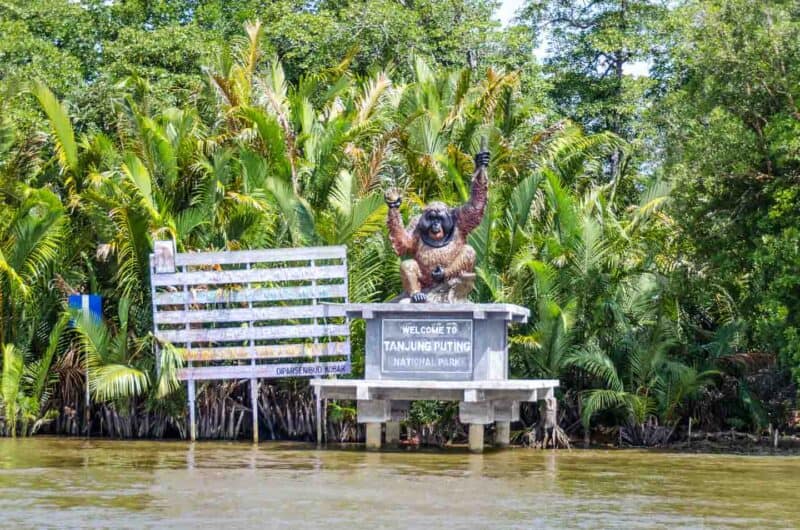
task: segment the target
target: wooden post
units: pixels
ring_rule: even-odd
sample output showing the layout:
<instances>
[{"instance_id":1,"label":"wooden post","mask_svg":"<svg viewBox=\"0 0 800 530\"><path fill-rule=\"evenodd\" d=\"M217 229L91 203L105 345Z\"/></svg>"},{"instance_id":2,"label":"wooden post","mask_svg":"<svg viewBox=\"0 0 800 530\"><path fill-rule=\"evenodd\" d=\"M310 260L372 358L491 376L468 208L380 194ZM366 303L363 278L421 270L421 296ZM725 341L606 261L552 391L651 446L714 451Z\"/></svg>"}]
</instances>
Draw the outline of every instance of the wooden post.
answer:
<instances>
[{"instance_id":1,"label":"wooden post","mask_svg":"<svg viewBox=\"0 0 800 530\"><path fill-rule=\"evenodd\" d=\"M480 424L470 423L469 428L468 443L470 452L477 453L482 453L484 449L484 425Z\"/></svg>"},{"instance_id":2,"label":"wooden post","mask_svg":"<svg viewBox=\"0 0 800 530\"><path fill-rule=\"evenodd\" d=\"M366 450L379 450L381 447L381 436L382 424L378 422L371 422L366 424Z\"/></svg>"},{"instance_id":3,"label":"wooden post","mask_svg":"<svg viewBox=\"0 0 800 530\"><path fill-rule=\"evenodd\" d=\"M321 447L322 443L322 407L319 387L316 388L315 395L316 429L316 439L317 447ZM318 302L316 290L317 286L317 282L315 279L311 281L311 285L314 291L314 295L312 299L312 306L316 306ZM312 259L309 264L313 270L316 266L316 261ZM318 325L318 320L316 317L312 320L314 325ZM313 344L318 344L318 338L314 336ZM319 363L319 356L315 357L315 361ZM327 325L327 318L322 321Z\"/></svg>"},{"instance_id":4,"label":"wooden post","mask_svg":"<svg viewBox=\"0 0 800 530\"><path fill-rule=\"evenodd\" d=\"M322 444L323 411L319 387L317 387L315 391L316 409L316 443L319 448Z\"/></svg>"},{"instance_id":5,"label":"wooden post","mask_svg":"<svg viewBox=\"0 0 800 530\"><path fill-rule=\"evenodd\" d=\"M85 420L85 433L87 438L89 438L91 433L91 403L89 383L89 377L88 358L86 361L86 370L85 385L86 389L85 394L85 414L84 412ZM102 427L102 421L101 424Z\"/></svg>"},{"instance_id":6,"label":"wooden post","mask_svg":"<svg viewBox=\"0 0 800 530\"><path fill-rule=\"evenodd\" d=\"M258 417L258 383L256 377L250 380L252 415L253 444L258 444L259 440ZM254 355L255 341L252 337L249 342L249 345L251 349L251 355ZM252 300L248 300L248 309L253 310L253 304ZM252 367L256 367L256 359L252 358L250 363ZM249 321L247 324L249 329L253 327L253 321ZM251 270L251 264L246 262L246 270ZM252 284L248 282L247 284L247 290L251 288Z\"/></svg>"},{"instance_id":7,"label":"wooden post","mask_svg":"<svg viewBox=\"0 0 800 530\"><path fill-rule=\"evenodd\" d=\"M258 404L258 379L251 379L250 381L252 416L253 443L258 445L259 439Z\"/></svg>"},{"instance_id":8,"label":"wooden post","mask_svg":"<svg viewBox=\"0 0 800 530\"><path fill-rule=\"evenodd\" d=\"M196 431L195 408L195 381L192 379L188 379L188 388L189 420L189 436L191 441L194 442L196 439Z\"/></svg>"},{"instance_id":9,"label":"wooden post","mask_svg":"<svg viewBox=\"0 0 800 530\"><path fill-rule=\"evenodd\" d=\"M547 405L545 426L550 432L550 437L553 448L556 448L556 431L558 427L557 400L551 390L549 397L545 400Z\"/></svg>"},{"instance_id":10,"label":"wooden post","mask_svg":"<svg viewBox=\"0 0 800 530\"><path fill-rule=\"evenodd\" d=\"M688 430L687 447L691 446L692 428L692 417L690 416L688 423Z\"/></svg>"}]
</instances>

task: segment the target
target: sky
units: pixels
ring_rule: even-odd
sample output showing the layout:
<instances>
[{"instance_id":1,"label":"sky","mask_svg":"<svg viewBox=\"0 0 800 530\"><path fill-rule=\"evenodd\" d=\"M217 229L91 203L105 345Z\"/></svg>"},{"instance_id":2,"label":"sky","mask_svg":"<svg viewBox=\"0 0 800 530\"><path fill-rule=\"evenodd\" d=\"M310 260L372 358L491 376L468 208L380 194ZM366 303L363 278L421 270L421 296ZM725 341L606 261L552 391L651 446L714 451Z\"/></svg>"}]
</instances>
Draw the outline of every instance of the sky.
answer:
<instances>
[{"instance_id":1,"label":"sky","mask_svg":"<svg viewBox=\"0 0 800 530\"><path fill-rule=\"evenodd\" d=\"M509 24L514 17L517 10L523 6L525 0L501 0L501 4L495 16L504 26ZM646 62L636 62L634 63L626 64L623 69L624 73L636 77L649 75L649 64ZM533 52L540 61L547 57L547 43L545 38L538 48Z\"/></svg>"},{"instance_id":2,"label":"sky","mask_svg":"<svg viewBox=\"0 0 800 530\"><path fill-rule=\"evenodd\" d=\"M514 16L516 11L524 4L524 0L502 0L501 5L496 15L499 20L506 26Z\"/></svg>"}]
</instances>

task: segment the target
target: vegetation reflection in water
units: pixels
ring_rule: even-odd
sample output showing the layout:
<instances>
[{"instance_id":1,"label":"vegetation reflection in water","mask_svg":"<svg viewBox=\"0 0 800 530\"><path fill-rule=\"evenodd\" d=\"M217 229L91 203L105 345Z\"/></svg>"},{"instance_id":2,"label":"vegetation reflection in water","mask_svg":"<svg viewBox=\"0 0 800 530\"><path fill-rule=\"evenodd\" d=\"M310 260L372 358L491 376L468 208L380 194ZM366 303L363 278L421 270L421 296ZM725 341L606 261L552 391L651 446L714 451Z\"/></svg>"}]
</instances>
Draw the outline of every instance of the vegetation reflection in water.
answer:
<instances>
[{"instance_id":1,"label":"vegetation reflection in water","mask_svg":"<svg viewBox=\"0 0 800 530\"><path fill-rule=\"evenodd\" d=\"M232 525L238 527L267 524L271 527L400 527L447 524L451 528L474 527L522 528L539 527L790 527L800 524L800 458L702 455L628 451L542 451L514 450L478 455L455 452L368 453L350 450L315 450L309 445L283 443L254 446L236 443L209 443L89 441L38 438L25 440L0 440L0 511L9 527L145 526L165 523L173 527Z\"/></svg>"}]
</instances>

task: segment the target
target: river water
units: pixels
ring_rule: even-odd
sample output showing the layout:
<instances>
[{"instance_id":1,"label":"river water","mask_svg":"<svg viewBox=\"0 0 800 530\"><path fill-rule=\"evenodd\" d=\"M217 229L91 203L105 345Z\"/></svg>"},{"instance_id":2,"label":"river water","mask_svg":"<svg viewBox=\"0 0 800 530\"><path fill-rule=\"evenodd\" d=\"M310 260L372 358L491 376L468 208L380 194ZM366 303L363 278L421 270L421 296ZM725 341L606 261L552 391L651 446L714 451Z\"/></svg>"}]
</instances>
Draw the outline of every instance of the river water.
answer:
<instances>
[{"instance_id":1,"label":"river water","mask_svg":"<svg viewBox=\"0 0 800 530\"><path fill-rule=\"evenodd\" d=\"M80 440L38 437L31 439L0 439L0 527L5 528L266 528L404 528L707 528L800 527L800 457L679 454L638 451L543 451L515 449L472 456L464 452L423 451L367 453L360 449L318 450L305 444L263 443L257 447L241 443L201 443Z\"/></svg>"}]
</instances>

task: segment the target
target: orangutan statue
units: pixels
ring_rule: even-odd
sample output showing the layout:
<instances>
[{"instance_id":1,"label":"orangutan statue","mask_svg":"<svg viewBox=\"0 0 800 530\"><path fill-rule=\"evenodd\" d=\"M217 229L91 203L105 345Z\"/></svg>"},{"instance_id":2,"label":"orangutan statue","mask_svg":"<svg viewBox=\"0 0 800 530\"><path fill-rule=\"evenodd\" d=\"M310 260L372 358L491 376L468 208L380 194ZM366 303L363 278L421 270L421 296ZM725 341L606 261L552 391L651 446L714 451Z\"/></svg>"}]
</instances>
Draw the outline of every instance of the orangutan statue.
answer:
<instances>
[{"instance_id":1,"label":"orangutan statue","mask_svg":"<svg viewBox=\"0 0 800 530\"><path fill-rule=\"evenodd\" d=\"M468 234L481 223L487 202L488 184L487 171L490 155L485 150L475 155L475 170L472 177L470 200L460 207L451 208L441 202L434 202L427 205L421 215L411 220L408 227L404 227L399 208L402 199L397 191L391 190L385 194L385 201L389 207L387 221L390 239L395 252L400 256L411 256L401 263L402 284L410 301L417 303L432 301L452 302L466 299L474 284L474 268L476 256L474 249L466 243Z\"/></svg>"}]
</instances>

